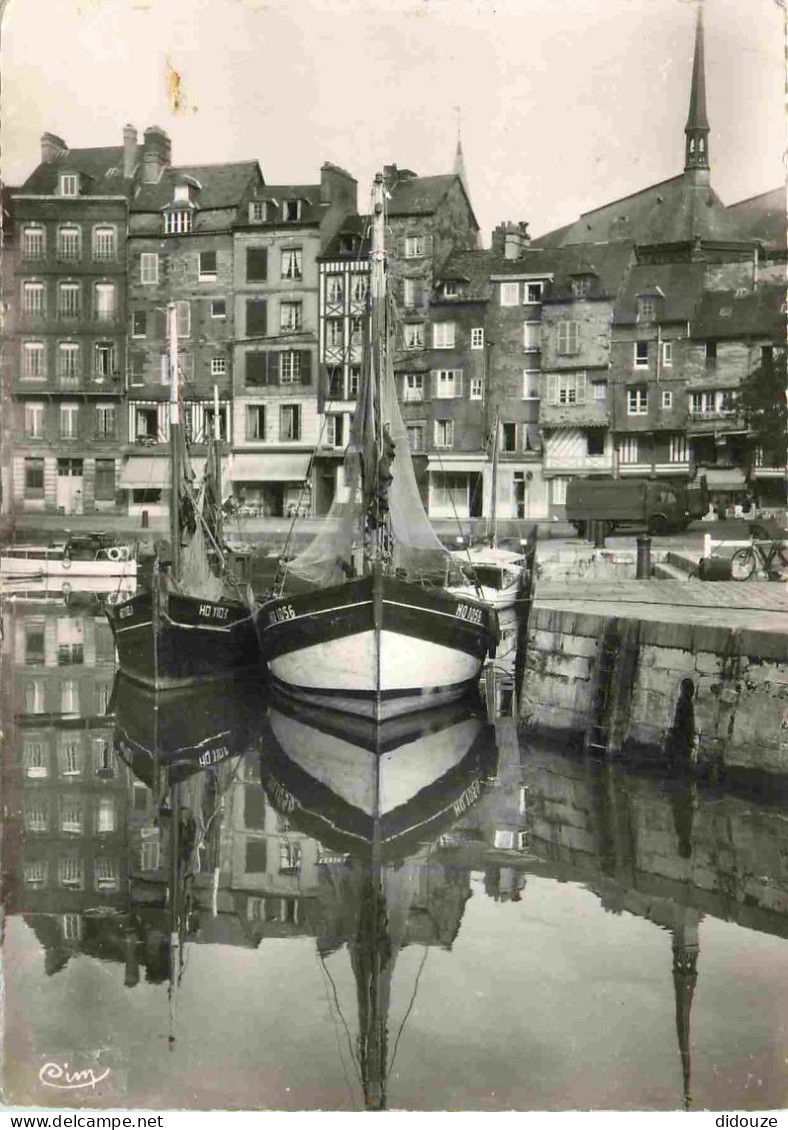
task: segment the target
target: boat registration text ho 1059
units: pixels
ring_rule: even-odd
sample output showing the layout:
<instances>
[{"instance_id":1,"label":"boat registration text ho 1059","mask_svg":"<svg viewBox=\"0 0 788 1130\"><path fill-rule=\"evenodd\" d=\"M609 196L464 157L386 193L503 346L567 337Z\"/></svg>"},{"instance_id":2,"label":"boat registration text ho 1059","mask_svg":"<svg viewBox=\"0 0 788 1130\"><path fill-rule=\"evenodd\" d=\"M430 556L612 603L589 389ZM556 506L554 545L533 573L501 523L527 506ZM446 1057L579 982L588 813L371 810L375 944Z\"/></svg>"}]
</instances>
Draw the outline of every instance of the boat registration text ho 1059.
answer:
<instances>
[{"instance_id":1,"label":"boat registration text ho 1059","mask_svg":"<svg viewBox=\"0 0 788 1130\"><path fill-rule=\"evenodd\" d=\"M471 623L481 624L483 621L483 610L477 607L473 607L466 604L461 603L457 605L455 612L455 617L459 618Z\"/></svg>"}]
</instances>

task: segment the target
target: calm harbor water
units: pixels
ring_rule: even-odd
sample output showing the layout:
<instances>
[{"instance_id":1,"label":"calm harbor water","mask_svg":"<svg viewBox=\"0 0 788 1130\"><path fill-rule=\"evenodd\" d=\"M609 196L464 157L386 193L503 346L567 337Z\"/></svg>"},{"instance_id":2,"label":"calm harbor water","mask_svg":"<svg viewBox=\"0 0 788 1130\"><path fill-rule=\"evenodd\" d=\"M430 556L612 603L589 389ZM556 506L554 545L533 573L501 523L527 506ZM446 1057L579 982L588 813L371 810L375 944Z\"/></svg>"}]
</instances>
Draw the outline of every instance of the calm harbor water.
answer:
<instances>
[{"instance_id":1,"label":"calm harbor water","mask_svg":"<svg viewBox=\"0 0 788 1130\"><path fill-rule=\"evenodd\" d=\"M101 618L59 610L5 610L2 648L5 745L5 1094L13 1104L93 1107L331 1109L766 1109L788 1105L788 807L775 791L757 795L581 758L520 737L509 717L490 723L479 705L429 712L375 734L336 715L267 698L260 684L226 685L159 700L116 678L109 628Z\"/></svg>"}]
</instances>

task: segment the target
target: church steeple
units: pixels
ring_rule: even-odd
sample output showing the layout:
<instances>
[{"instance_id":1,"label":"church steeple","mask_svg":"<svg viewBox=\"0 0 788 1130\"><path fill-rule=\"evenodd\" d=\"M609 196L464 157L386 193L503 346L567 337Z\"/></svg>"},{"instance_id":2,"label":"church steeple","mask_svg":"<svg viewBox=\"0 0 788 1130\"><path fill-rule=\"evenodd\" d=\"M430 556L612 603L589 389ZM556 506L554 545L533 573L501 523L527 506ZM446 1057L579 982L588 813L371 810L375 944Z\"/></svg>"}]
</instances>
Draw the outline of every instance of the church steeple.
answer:
<instances>
[{"instance_id":1,"label":"church steeple","mask_svg":"<svg viewBox=\"0 0 788 1130\"><path fill-rule=\"evenodd\" d=\"M685 172L693 172L697 180L708 179L709 163L708 144L709 126L706 107L703 11L702 0L698 4L694 55L688 116L685 128Z\"/></svg>"},{"instance_id":2,"label":"church steeple","mask_svg":"<svg viewBox=\"0 0 788 1130\"><path fill-rule=\"evenodd\" d=\"M461 138L461 120L459 107L457 109L457 140L453 170L454 175L459 176L467 195L470 196Z\"/></svg>"}]
</instances>

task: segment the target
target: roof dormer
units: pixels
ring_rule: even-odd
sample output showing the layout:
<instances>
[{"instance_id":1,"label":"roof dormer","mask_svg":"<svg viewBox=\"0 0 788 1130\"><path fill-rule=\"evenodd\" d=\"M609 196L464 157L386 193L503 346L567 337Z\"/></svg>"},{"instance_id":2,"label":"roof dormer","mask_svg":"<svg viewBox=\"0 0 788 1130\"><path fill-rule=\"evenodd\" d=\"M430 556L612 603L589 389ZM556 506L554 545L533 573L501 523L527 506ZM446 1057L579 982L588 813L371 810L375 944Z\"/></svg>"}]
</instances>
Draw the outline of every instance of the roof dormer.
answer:
<instances>
[{"instance_id":1,"label":"roof dormer","mask_svg":"<svg viewBox=\"0 0 788 1130\"><path fill-rule=\"evenodd\" d=\"M62 169L59 174L58 185L58 195L65 197L76 197L80 195L82 186L80 173L75 170Z\"/></svg>"},{"instance_id":2,"label":"roof dormer","mask_svg":"<svg viewBox=\"0 0 788 1130\"><path fill-rule=\"evenodd\" d=\"M662 316L665 296L663 291L658 286L650 286L636 294L637 308L637 321L646 323L659 321Z\"/></svg>"},{"instance_id":3,"label":"roof dormer","mask_svg":"<svg viewBox=\"0 0 788 1130\"><path fill-rule=\"evenodd\" d=\"M600 293L600 281L598 276L591 267L584 267L569 275L571 294L574 299L582 299L598 297Z\"/></svg>"}]
</instances>

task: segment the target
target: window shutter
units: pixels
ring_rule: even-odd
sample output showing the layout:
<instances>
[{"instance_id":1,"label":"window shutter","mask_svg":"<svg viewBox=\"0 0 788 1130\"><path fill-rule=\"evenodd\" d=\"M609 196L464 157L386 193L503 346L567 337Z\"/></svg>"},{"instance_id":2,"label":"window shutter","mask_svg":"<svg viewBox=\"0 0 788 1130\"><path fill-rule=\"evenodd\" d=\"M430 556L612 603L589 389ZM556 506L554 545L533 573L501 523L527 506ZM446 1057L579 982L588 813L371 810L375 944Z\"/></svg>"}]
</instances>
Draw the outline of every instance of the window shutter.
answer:
<instances>
[{"instance_id":1,"label":"window shutter","mask_svg":"<svg viewBox=\"0 0 788 1130\"><path fill-rule=\"evenodd\" d=\"M429 257L432 255L433 243L433 239L432 235L425 235L423 239L424 257Z\"/></svg>"},{"instance_id":2,"label":"window shutter","mask_svg":"<svg viewBox=\"0 0 788 1130\"><path fill-rule=\"evenodd\" d=\"M404 259L406 252L406 242L404 237L398 237L396 241L396 257L400 259Z\"/></svg>"},{"instance_id":3,"label":"window shutter","mask_svg":"<svg viewBox=\"0 0 788 1130\"><path fill-rule=\"evenodd\" d=\"M302 350L300 353L300 383L306 385L311 385L311 363L312 355L310 350Z\"/></svg>"},{"instance_id":4,"label":"window shutter","mask_svg":"<svg viewBox=\"0 0 788 1130\"><path fill-rule=\"evenodd\" d=\"M455 384L455 396L459 398L463 397L463 370L455 370L454 382Z\"/></svg>"},{"instance_id":5,"label":"window shutter","mask_svg":"<svg viewBox=\"0 0 788 1130\"><path fill-rule=\"evenodd\" d=\"M261 387L268 383L267 378L267 362L269 354L265 352L248 352L246 355L246 386Z\"/></svg>"},{"instance_id":6,"label":"window shutter","mask_svg":"<svg viewBox=\"0 0 788 1130\"><path fill-rule=\"evenodd\" d=\"M434 370L430 373L431 379L431 390L433 399L438 399L438 371Z\"/></svg>"},{"instance_id":7,"label":"window shutter","mask_svg":"<svg viewBox=\"0 0 788 1130\"><path fill-rule=\"evenodd\" d=\"M560 322L558 328L558 352L562 354L567 352L567 322Z\"/></svg>"},{"instance_id":8,"label":"window shutter","mask_svg":"<svg viewBox=\"0 0 788 1130\"><path fill-rule=\"evenodd\" d=\"M568 351L573 354L576 354L579 350L579 325L576 321L569 323L569 346Z\"/></svg>"},{"instance_id":9,"label":"window shutter","mask_svg":"<svg viewBox=\"0 0 788 1130\"><path fill-rule=\"evenodd\" d=\"M266 373L265 384L275 386L279 384L279 364L280 353L276 352L266 352Z\"/></svg>"},{"instance_id":10,"label":"window shutter","mask_svg":"<svg viewBox=\"0 0 788 1130\"><path fill-rule=\"evenodd\" d=\"M548 404L555 405L558 403L558 376L555 374L549 374L547 377L547 400Z\"/></svg>"},{"instance_id":11,"label":"window shutter","mask_svg":"<svg viewBox=\"0 0 788 1130\"><path fill-rule=\"evenodd\" d=\"M246 281L267 281L268 252L266 248L253 248L249 247L246 251Z\"/></svg>"},{"instance_id":12,"label":"window shutter","mask_svg":"<svg viewBox=\"0 0 788 1130\"><path fill-rule=\"evenodd\" d=\"M576 380L576 401L578 404L585 403L586 395L586 372L577 373Z\"/></svg>"},{"instance_id":13,"label":"window shutter","mask_svg":"<svg viewBox=\"0 0 788 1130\"><path fill-rule=\"evenodd\" d=\"M246 303L246 337L261 336L267 335L267 300L263 299L248 299Z\"/></svg>"}]
</instances>

